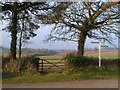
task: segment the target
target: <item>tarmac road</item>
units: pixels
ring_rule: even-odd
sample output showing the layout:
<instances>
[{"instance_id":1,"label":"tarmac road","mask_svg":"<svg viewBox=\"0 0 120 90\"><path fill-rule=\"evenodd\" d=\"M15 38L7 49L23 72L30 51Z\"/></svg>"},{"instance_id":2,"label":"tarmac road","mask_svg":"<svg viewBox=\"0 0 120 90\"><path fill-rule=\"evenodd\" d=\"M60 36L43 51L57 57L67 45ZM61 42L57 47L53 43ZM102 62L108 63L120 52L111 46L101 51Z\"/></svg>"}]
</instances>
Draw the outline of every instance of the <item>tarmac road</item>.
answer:
<instances>
[{"instance_id":1,"label":"tarmac road","mask_svg":"<svg viewBox=\"0 0 120 90\"><path fill-rule=\"evenodd\" d=\"M58 82L42 82L34 84L23 83L21 84L3 84L2 87L5 88L118 88L118 79L92 79L88 80L84 80L76 81L72 81Z\"/></svg>"}]
</instances>

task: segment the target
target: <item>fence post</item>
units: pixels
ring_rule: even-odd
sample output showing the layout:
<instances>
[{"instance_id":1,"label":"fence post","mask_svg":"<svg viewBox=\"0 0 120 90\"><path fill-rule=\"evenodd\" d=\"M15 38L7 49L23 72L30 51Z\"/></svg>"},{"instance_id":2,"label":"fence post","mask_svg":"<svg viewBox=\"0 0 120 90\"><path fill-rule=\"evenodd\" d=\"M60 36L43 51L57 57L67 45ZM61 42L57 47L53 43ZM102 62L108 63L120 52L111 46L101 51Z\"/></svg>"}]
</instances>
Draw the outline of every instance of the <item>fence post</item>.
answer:
<instances>
[{"instance_id":1,"label":"fence post","mask_svg":"<svg viewBox=\"0 0 120 90\"><path fill-rule=\"evenodd\" d=\"M42 67L41 65L42 69L42 74L43 72L43 58L42 61Z\"/></svg>"}]
</instances>

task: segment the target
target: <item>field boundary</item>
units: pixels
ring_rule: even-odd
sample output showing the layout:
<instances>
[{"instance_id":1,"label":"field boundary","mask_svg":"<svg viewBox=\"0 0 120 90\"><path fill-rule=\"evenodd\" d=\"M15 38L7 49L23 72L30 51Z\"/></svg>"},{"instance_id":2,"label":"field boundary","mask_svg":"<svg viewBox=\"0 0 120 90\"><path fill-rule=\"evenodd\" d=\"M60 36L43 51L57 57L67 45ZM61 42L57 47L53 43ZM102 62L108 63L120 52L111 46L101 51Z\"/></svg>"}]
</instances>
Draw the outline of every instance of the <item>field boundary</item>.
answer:
<instances>
[{"instance_id":1,"label":"field boundary","mask_svg":"<svg viewBox=\"0 0 120 90\"><path fill-rule=\"evenodd\" d=\"M39 72L41 73L46 72L57 71L61 71L66 68L65 67L64 59L57 58L55 59L40 59L39 62Z\"/></svg>"}]
</instances>

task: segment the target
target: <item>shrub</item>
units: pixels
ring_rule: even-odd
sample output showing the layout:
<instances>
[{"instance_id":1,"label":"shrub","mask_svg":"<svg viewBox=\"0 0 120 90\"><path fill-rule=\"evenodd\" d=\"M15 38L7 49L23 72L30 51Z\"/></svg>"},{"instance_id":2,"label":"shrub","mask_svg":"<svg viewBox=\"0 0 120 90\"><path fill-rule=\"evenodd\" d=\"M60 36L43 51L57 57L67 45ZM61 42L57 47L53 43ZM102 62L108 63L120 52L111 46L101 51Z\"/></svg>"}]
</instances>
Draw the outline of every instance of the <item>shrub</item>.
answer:
<instances>
[{"instance_id":1,"label":"shrub","mask_svg":"<svg viewBox=\"0 0 120 90\"><path fill-rule=\"evenodd\" d=\"M71 53L65 56L67 57L65 57L67 64L68 68L75 68L73 69L77 68L75 69L82 68L93 68L97 67L98 61L98 59L97 58L89 57L82 56L78 56L74 54Z\"/></svg>"},{"instance_id":2,"label":"shrub","mask_svg":"<svg viewBox=\"0 0 120 90\"><path fill-rule=\"evenodd\" d=\"M8 65L10 61L10 57L7 56L7 57L2 56L2 68L3 70L6 66L7 68L7 64Z\"/></svg>"},{"instance_id":3,"label":"shrub","mask_svg":"<svg viewBox=\"0 0 120 90\"><path fill-rule=\"evenodd\" d=\"M118 67L120 64L120 60L118 59L108 59L110 60L106 59L103 59L102 62L102 67L107 69L112 68L118 68Z\"/></svg>"},{"instance_id":4,"label":"shrub","mask_svg":"<svg viewBox=\"0 0 120 90\"><path fill-rule=\"evenodd\" d=\"M10 60L9 63L5 64L3 68L3 72L9 71L10 72L16 72L18 73L21 72L19 73L24 72L35 73L39 71L38 68L39 70L39 58L35 57L25 57L23 58L14 60ZM6 61L8 60L1 60L5 62Z\"/></svg>"},{"instance_id":5,"label":"shrub","mask_svg":"<svg viewBox=\"0 0 120 90\"><path fill-rule=\"evenodd\" d=\"M20 64L21 63L15 60L9 60L11 61L7 64L6 65L3 69L3 72L7 72L5 71L12 72L19 72Z\"/></svg>"},{"instance_id":6,"label":"shrub","mask_svg":"<svg viewBox=\"0 0 120 90\"><path fill-rule=\"evenodd\" d=\"M99 62L98 58L90 57L82 56L78 56L74 54L70 53L71 54L66 55L65 59L66 59L67 68L71 70L72 69L84 69L82 68L89 69L93 69L98 68L98 62L99 64L98 60ZM102 69L118 69L118 67L120 64L120 60L118 59L111 59L113 60L109 59L102 59Z\"/></svg>"},{"instance_id":7,"label":"shrub","mask_svg":"<svg viewBox=\"0 0 120 90\"><path fill-rule=\"evenodd\" d=\"M21 66L19 70L21 72L31 72L35 71L38 72L39 70L39 58L33 56L31 57L27 57L19 59L17 60L20 61L21 61Z\"/></svg>"}]
</instances>

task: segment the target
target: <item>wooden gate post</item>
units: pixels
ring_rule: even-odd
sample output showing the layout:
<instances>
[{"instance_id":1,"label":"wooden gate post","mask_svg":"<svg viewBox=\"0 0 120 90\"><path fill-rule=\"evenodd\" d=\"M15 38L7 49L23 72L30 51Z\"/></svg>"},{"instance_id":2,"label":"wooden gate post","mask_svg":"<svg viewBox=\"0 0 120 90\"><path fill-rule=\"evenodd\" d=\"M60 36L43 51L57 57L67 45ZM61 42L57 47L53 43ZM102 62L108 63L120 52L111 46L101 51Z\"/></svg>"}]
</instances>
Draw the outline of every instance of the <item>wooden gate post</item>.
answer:
<instances>
[{"instance_id":1,"label":"wooden gate post","mask_svg":"<svg viewBox=\"0 0 120 90\"><path fill-rule=\"evenodd\" d=\"M41 64L42 62L41 68L42 66L42 74L43 72L43 58L42 60Z\"/></svg>"}]
</instances>

